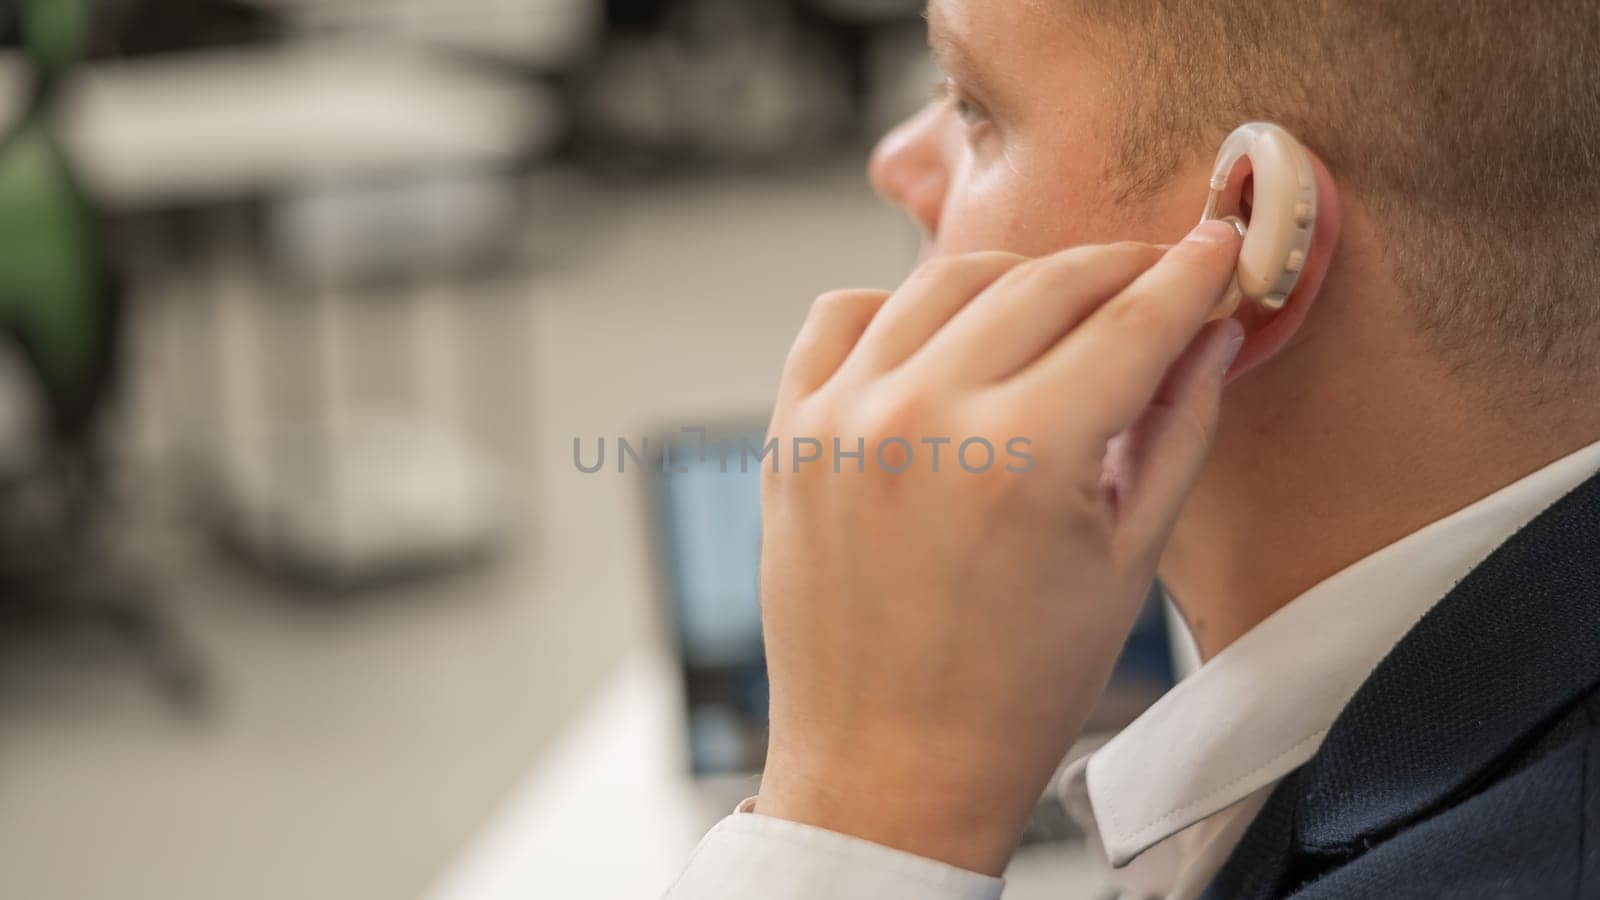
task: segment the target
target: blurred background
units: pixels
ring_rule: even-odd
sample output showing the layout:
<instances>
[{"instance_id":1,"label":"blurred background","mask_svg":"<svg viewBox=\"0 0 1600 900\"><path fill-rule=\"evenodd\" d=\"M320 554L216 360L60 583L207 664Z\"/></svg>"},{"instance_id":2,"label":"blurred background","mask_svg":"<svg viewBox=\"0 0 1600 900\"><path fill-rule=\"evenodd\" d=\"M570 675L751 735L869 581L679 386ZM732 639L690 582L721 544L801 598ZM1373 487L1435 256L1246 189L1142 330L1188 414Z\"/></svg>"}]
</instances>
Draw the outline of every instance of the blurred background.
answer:
<instances>
[{"instance_id":1,"label":"blurred background","mask_svg":"<svg viewBox=\"0 0 1600 900\"><path fill-rule=\"evenodd\" d=\"M876 135L924 102L933 81L918 0L0 0L0 799L0 898L561 898L658 896L702 832L756 787L766 700L754 587L759 512L753 480L700 469L668 478L614 469L618 438L683 454L681 426L704 426L719 441L760 435L786 347L815 294L840 286L894 286L917 252L913 226L870 194L863 163ZM1163 612L1154 602L1096 719L1105 732L1146 706L1173 678ZM1069 896L1083 878L1070 829L1046 802L1014 867L1012 897ZM574 465L605 440L614 454L595 475Z\"/></svg>"}]
</instances>

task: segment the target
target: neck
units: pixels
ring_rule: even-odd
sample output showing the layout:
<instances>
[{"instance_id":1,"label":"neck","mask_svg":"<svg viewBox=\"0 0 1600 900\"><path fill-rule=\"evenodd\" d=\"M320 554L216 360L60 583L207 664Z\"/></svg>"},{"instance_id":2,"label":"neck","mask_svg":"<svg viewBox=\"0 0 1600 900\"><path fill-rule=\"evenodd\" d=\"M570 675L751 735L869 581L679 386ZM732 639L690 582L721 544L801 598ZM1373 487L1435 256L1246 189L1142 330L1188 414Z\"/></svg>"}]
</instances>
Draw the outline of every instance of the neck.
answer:
<instances>
[{"instance_id":1,"label":"neck","mask_svg":"<svg viewBox=\"0 0 1600 900\"><path fill-rule=\"evenodd\" d=\"M1352 563L1600 438L1600 418L1585 410L1542 406L1511 414L1475 399L1480 395L1441 367L1429 368L1421 348L1395 346L1402 338L1347 330L1341 342L1308 337L1282 358L1231 386L1213 455L1185 506L1161 564L1161 577L1193 632L1203 659L1209 659L1303 592ZM1365 349L1338 352L1339 346Z\"/></svg>"}]
</instances>

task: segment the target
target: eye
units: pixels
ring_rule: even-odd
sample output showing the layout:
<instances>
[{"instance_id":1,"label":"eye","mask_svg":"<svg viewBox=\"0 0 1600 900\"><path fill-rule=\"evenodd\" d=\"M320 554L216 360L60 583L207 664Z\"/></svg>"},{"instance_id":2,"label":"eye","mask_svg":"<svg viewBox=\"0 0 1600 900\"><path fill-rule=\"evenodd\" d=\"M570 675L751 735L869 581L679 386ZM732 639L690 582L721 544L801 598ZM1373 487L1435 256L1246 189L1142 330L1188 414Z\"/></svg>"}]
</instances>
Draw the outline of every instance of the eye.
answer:
<instances>
[{"instance_id":1,"label":"eye","mask_svg":"<svg viewBox=\"0 0 1600 900\"><path fill-rule=\"evenodd\" d=\"M975 132L990 124L990 115L981 105L970 98L951 81L947 79L936 84L934 88L934 98L937 102L948 103L971 132Z\"/></svg>"},{"instance_id":2,"label":"eye","mask_svg":"<svg viewBox=\"0 0 1600 900\"><path fill-rule=\"evenodd\" d=\"M969 127L974 127L987 121L987 116L981 108L966 98L957 96L954 102L957 113Z\"/></svg>"}]
</instances>

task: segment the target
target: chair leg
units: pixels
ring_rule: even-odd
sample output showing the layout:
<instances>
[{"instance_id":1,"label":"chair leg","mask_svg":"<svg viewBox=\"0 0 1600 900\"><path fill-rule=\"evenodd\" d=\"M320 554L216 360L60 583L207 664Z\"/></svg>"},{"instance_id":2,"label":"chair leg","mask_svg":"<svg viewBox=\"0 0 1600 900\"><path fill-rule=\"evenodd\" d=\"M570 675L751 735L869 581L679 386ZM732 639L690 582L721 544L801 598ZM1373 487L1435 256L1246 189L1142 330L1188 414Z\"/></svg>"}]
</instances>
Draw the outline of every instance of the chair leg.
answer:
<instances>
[{"instance_id":1,"label":"chair leg","mask_svg":"<svg viewBox=\"0 0 1600 900\"><path fill-rule=\"evenodd\" d=\"M92 593L86 613L98 616L115 636L139 657L157 691L180 713L189 718L203 718L213 711L215 703L212 679L201 655L174 620L163 612L143 586L129 587L128 580L117 579L121 584L105 584Z\"/></svg>"},{"instance_id":2,"label":"chair leg","mask_svg":"<svg viewBox=\"0 0 1600 900\"><path fill-rule=\"evenodd\" d=\"M213 681L203 656L171 616L163 611L141 579L104 572L94 575L60 573L0 584L0 595L6 598L0 609L0 628L12 633L19 629L76 633L97 632L108 635L120 649L133 654L162 698L184 717L199 720L210 714L215 708Z\"/></svg>"}]
</instances>

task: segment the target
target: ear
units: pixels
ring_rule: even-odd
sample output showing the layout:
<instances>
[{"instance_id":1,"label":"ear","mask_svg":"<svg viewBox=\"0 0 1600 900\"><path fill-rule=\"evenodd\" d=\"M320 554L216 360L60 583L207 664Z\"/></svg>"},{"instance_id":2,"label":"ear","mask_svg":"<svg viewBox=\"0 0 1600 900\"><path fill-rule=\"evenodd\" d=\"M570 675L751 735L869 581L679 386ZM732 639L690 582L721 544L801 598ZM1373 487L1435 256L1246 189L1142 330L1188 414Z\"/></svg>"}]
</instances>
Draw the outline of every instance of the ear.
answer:
<instances>
[{"instance_id":1,"label":"ear","mask_svg":"<svg viewBox=\"0 0 1600 900\"><path fill-rule=\"evenodd\" d=\"M1304 322L1324 283L1338 244L1342 223L1341 205L1337 187L1323 161L1308 150L1317 183L1317 218L1313 238L1301 276L1281 309L1272 313L1248 302L1232 315L1245 326L1246 339L1228 374L1229 382L1270 359L1287 346ZM1239 182L1237 197L1242 211L1247 214L1251 196L1252 180L1247 177Z\"/></svg>"}]
</instances>

